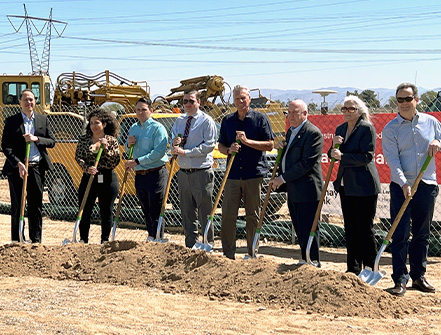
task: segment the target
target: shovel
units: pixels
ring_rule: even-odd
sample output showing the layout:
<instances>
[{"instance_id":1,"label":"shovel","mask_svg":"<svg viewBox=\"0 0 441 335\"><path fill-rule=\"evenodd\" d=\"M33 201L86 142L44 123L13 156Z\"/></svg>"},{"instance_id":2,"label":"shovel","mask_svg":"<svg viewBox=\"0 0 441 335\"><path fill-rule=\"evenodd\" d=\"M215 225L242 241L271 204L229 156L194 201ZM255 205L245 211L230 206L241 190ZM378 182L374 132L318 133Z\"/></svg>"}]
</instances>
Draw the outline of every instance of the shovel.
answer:
<instances>
[{"instance_id":1,"label":"shovel","mask_svg":"<svg viewBox=\"0 0 441 335\"><path fill-rule=\"evenodd\" d=\"M72 241L68 239L65 239L62 243L62 245L65 245L69 243L76 243L77 241L76 237L79 224L81 220L83 211L86 204L87 200L93 180L95 175L90 175L88 183L83 197L77 217L76 221L74 226L73 237ZM98 165L103 149L103 144L101 144L97 155L95 161L94 167L96 168Z\"/></svg>"},{"instance_id":2,"label":"shovel","mask_svg":"<svg viewBox=\"0 0 441 335\"><path fill-rule=\"evenodd\" d=\"M202 243L197 240L192 249L197 249L204 250L207 252L212 252L213 246L208 243L208 233L213 221L214 215L218 205L224 188L230 171L236 154L236 152L233 152L228 163L222 182L217 195L211 212L206 225L205 229ZM237 140L237 143L240 143L240 140Z\"/></svg>"},{"instance_id":3,"label":"shovel","mask_svg":"<svg viewBox=\"0 0 441 335\"><path fill-rule=\"evenodd\" d=\"M269 185L267 191L264 201L257 228L255 233L253 242L252 247L252 255L245 255L244 260L252 258L256 258L259 246L259 240L261 228L263 224L263 221L271 193L271 188ZM278 149L278 153L273 170L272 175L270 180L274 179L277 172L278 165L280 162L283 150L283 147Z\"/></svg>"},{"instance_id":4,"label":"shovel","mask_svg":"<svg viewBox=\"0 0 441 335\"><path fill-rule=\"evenodd\" d=\"M161 208L160 216L158 220L158 223L156 235L155 239L153 239L154 242L158 242L163 243L168 242L168 239L161 239L161 232L163 229L162 221L165 214L165 209L168 198L169 193L174 170L177 159L177 155L173 155L171 159L170 160L170 169L168 178L165 192L164 197ZM179 132L178 137L182 137L182 136ZM147 241L150 241L149 237L147 237Z\"/></svg>"},{"instance_id":5,"label":"shovel","mask_svg":"<svg viewBox=\"0 0 441 335\"><path fill-rule=\"evenodd\" d=\"M30 146L30 141L27 141L26 144L25 160L25 164L26 174L24 175L21 199L20 215L19 220L19 240L20 244L25 242L24 235L24 219L25 209L27 190L27 180L29 171L28 170L29 166Z\"/></svg>"},{"instance_id":6,"label":"shovel","mask_svg":"<svg viewBox=\"0 0 441 335\"><path fill-rule=\"evenodd\" d=\"M373 286L379 281L386 275L386 271L379 271L379 262L382 254L388 245L393 234L400 221L402 216L416 191L419 183L423 177L424 173L432 158L431 156L427 156L427 157L411 189L411 196L406 197L391 227L387 235L383 241L382 245L376 257L373 270L369 267L365 267L358 277L368 284Z\"/></svg>"},{"instance_id":7,"label":"shovel","mask_svg":"<svg viewBox=\"0 0 441 335\"><path fill-rule=\"evenodd\" d=\"M311 261L310 256L310 252L312 244L318 224L319 219L320 217L323 204L326 194L328 186L331 176L333 168L335 162L335 158L331 158L330 166L329 166L324 186L322 190L321 196L319 202L315 215L313 223L309 237L306 250L306 263L312 265L317 266L319 265ZM335 150L341 146L338 143L334 145Z\"/></svg>"},{"instance_id":8,"label":"shovel","mask_svg":"<svg viewBox=\"0 0 441 335\"><path fill-rule=\"evenodd\" d=\"M117 207L117 209L115 215L112 229L110 241L114 241L117 225L119 221L119 217L122 205L122 200L125 192L125 188L128 176L129 170L126 170L124 175L122 184L119 196L119 201ZM134 145L132 144L129 152L128 159L130 160L132 157Z\"/></svg>"}]
</instances>

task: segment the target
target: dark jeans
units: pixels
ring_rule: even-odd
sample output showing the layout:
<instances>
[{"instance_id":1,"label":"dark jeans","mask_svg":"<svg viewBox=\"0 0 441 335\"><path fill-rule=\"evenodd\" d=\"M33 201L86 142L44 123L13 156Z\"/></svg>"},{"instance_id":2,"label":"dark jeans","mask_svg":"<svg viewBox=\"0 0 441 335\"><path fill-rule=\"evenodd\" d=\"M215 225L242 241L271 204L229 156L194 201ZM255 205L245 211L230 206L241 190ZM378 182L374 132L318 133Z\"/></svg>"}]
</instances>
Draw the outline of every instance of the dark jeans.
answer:
<instances>
[{"instance_id":1,"label":"dark jeans","mask_svg":"<svg viewBox=\"0 0 441 335\"><path fill-rule=\"evenodd\" d=\"M403 215L392 237L392 241L391 246L393 271L392 278L395 283L406 283L411 277L414 281L425 274L426 270L430 228L434 210L435 201L439 191L437 185L429 185L421 181L416 192ZM391 203L390 207L391 219L393 221L398 213L404 200L402 188L397 183L391 183L390 187ZM407 254L409 254L410 273L409 274L406 265ZM413 237L409 243L410 231Z\"/></svg>"},{"instance_id":2,"label":"dark jeans","mask_svg":"<svg viewBox=\"0 0 441 335\"><path fill-rule=\"evenodd\" d=\"M156 238L156 234L159 216L161 212L161 208L164 197L168 175L168 169L164 166L161 169L150 172L144 175L137 174L135 178L135 187L145 218L146 225L149 236Z\"/></svg>"},{"instance_id":3,"label":"dark jeans","mask_svg":"<svg viewBox=\"0 0 441 335\"><path fill-rule=\"evenodd\" d=\"M80 239L87 243L88 243L92 211L97 197L98 198L101 220L101 243L108 240L113 221L113 212L114 202L118 194L119 185L117 177L113 170L104 170L96 174L93 180L91 187L79 226L80 234ZM79 188L79 204L81 204L90 176L91 175L84 173ZM101 172L103 176L103 182L98 184L98 176Z\"/></svg>"},{"instance_id":4,"label":"dark jeans","mask_svg":"<svg viewBox=\"0 0 441 335\"><path fill-rule=\"evenodd\" d=\"M376 243L373 226L373 222L375 215L378 195L364 196L345 196L344 187L340 187L339 191L344 221L345 232L347 252L347 271L358 275L363 268L367 266L373 268L377 252Z\"/></svg>"},{"instance_id":5,"label":"dark jeans","mask_svg":"<svg viewBox=\"0 0 441 335\"><path fill-rule=\"evenodd\" d=\"M306 252L308 241L318 204L318 201L300 202L293 202L289 200L289 192L288 195L288 206L290 214L294 229L296 233L301 250L301 256L303 260L306 260ZM312 242L310 253L310 260L320 262L319 253L319 228L318 225Z\"/></svg>"},{"instance_id":6,"label":"dark jeans","mask_svg":"<svg viewBox=\"0 0 441 335\"><path fill-rule=\"evenodd\" d=\"M37 243L41 242L42 236L42 209L43 187L45 176L45 172L39 164L35 167L29 167L28 171L27 186L27 214L29 222L29 237L33 243ZM19 241L19 224L22 191L23 185L23 179L19 177L18 168L8 175L8 180L10 192L11 206L11 241ZM20 233L24 235L24 230Z\"/></svg>"}]
</instances>

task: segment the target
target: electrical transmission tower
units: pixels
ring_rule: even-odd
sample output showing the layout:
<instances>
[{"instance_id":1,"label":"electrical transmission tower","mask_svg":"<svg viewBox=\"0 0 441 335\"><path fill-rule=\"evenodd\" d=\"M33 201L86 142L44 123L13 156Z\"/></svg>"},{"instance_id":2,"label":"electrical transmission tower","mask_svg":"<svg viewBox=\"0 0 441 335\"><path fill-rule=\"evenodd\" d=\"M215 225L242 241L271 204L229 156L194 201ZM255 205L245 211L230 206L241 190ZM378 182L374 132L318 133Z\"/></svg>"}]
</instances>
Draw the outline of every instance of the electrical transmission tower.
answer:
<instances>
[{"instance_id":1,"label":"electrical transmission tower","mask_svg":"<svg viewBox=\"0 0 441 335\"><path fill-rule=\"evenodd\" d=\"M51 41L52 27L60 38L66 28L67 24L68 23L52 19L52 9L51 7L49 19L28 16L26 6L24 3L24 8L25 16L10 15L6 15L15 32L19 32L22 26L26 23L28 41L30 56L32 70L32 74L36 75L40 75L44 74L49 75L50 46ZM33 34L33 28L35 29L38 35L41 35L44 29L46 28L46 33L41 63L37 51ZM12 22L10 18L19 18L23 20L17 29ZM33 20L43 21L45 22L42 28L38 29ZM53 23L57 23L63 25L63 27L60 32Z\"/></svg>"}]
</instances>

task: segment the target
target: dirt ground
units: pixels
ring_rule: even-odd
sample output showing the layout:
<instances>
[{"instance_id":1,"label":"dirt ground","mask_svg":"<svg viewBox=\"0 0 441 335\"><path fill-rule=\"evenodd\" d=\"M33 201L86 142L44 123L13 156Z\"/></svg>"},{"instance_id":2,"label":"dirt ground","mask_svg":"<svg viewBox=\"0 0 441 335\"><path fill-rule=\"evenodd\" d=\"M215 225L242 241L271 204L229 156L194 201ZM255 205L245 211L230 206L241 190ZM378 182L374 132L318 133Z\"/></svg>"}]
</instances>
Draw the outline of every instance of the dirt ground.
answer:
<instances>
[{"instance_id":1,"label":"dirt ground","mask_svg":"<svg viewBox=\"0 0 441 335\"><path fill-rule=\"evenodd\" d=\"M322 268L297 264L299 247L274 242L262 243L258 252L264 257L243 261L244 241L238 241L239 252L235 261L222 257L219 240L212 254L185 249L182 235L167 235L171 243L160 243L124 240L99 245L69 244L62 247L63 233L55 234L58 226L60 232L65 231L66 222L44 219L44 227L50 227L51 236L46 236L43 245L10 244L9 216L0 214L0 334L291 334L401 334L405 333L426 334L441 334L441 258L429 258L427 278L438 289L436 294L425 294L410 288L403 298L393 297L383 289L392 287L390 254L383 254L380 268L389 274L374 287L368 286L352 274L345 274L345 254L343 249L321 248Z\"/></svg>"}]
</instances>

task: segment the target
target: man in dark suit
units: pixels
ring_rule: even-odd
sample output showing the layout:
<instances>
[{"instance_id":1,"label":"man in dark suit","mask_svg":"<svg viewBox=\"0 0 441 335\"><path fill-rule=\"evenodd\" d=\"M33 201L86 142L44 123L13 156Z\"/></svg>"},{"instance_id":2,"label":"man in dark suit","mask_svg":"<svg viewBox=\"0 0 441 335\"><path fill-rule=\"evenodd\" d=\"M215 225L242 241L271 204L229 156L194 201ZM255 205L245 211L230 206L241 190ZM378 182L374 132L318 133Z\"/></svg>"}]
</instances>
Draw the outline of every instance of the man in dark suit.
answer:
<instances>
[{"instance_id":1,"label":"man in dark suit","mask_svg":"<svg viewBox=\"0 0 441 335\"><path fill-rule=\"evenodd\" d=\"M55 139L50 128L46 116L34 112L35 102L35 94L30 90L26 89L21 93L20 100L21 112L6 119L2 139L2 150L6 156L6 160L3 169L3 174L7 176L9 184L11 203L11 237L12 241L19 241L19 234L24 234L24 230L19 233L19 221L22 189L23 185L23 178L28 174L27 187L29 229L29 236L33 244L41 242L42 226L42 210L43 188L46 171L53 168L46 149L54 147L55 143ZM28 172L25 167L26 146L26 142L31 142Z\"/></svg>"},{"instance_id":2,"label":"man in dark suit","mask_svg":"<svg viewBox=\"0 0 441 335\"><path fill-rule=\"evenodd\" d=\"M301 249L302 258L299 263L304 263L306 258L306 249L315 214L320 197L323 185L321 166L321 160L323 145L323 137L319 129L307 120L307 106L305 102L301 100L294 100L289 104L288 111L288 118L291 126L288 131L285 143L281 142L277 143L275 147L278 148L284 146L279 172L279 176L270 182L274 190L286 183L288 198L288 206L293 224ZM320 266L319 253L319 234L316 233L311 247L310 258L316 265Z\"/></svg>"}]
</instances>

